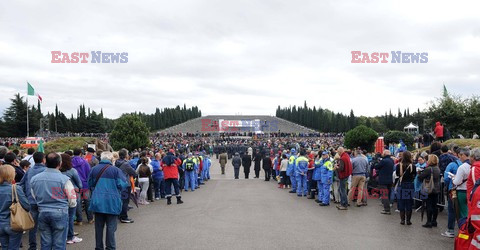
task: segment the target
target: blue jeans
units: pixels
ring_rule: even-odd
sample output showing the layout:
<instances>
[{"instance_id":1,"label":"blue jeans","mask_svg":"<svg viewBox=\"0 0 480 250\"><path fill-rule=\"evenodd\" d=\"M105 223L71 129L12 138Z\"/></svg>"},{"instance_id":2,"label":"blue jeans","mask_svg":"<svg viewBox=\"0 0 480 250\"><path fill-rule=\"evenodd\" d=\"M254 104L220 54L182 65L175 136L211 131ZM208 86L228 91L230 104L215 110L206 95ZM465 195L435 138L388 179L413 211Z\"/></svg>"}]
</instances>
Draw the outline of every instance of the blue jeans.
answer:
<instances>
[{"instance_id":1,"label":"blue jeans","mask_svg":"<svg viewBox=\"0 0 480 250\"><path fill-rule=\"evenodd\" d=\"M155 178L153 179L154 185L154 190L155 198L165 198L165 185L164 180L163 178L159 179Z\"/></svg>"},{"instance_id":2,"label":"blue jeans","mask_svg":"<svg viewBox=\"0 0 480 250\"><path fill-rule=\"evenodd\" d=\"M346 189L348 187L346 187L348 179L349 178L343 178L345 179L340 179L339 185L339 189L340 201L341 206L346 207L348 207L348 199Z\"/></svg>"},{"instance_id":3,"label":"blue jeans","mask_svg":"<svg viewBox=\"0 0 480 250\"><path fill-rule=\"evenodd\" d=\"M21 240L23 233L23 232L12 231L10 225L11 224L1 224L0 227L0 241L2 248L2 249L6 250L15 249L19 249Z\"/></svg>"},{"instance_id":4,"label":"blue jeans","mask_svg":"<svg viewBox=\"0 0 480 250\"><path fill-rule=\"evenodd\" d=\"M65 249L66 245L68 225L68 209L51 209L44 211L40 211L38 219L38 230L40 231L41 245L41 249Z\"/></svg>"},{"instance_id":5,"label":"blue jeans","mask_svg":"<svg viewBox=\"0 0 480 250\"><path fill-rule=\"evenodd\" d=\"M118 216L116 215L107 214L99 213L95 213L95 235L96 245L95 250L112 249L116 249L115 234L117 227L117 222ZM106 225L106 237L105 242L106 248L104 248L103 242L104 228Z\"/></svg>"},{"instance_id":6,"label":"blue jeans","mask_svg":"<svg viewBox=\"0 0 480 250\"><path fill-rule=\"evenodd\" d=\"M296 192L297 188L297 182L296 178L294 174L293 173L290 177L291 185L292 188L291 191Z\"/></svg>"},{"instance_id":7,"label":"blue jeans","mask_svg":"<svg viewBox=\"0 0 480 250\"><path fill-rule=\"evenodd\" d=\"M37 249L36 234L38 226L38 217L39 213L38 210L38 206L35 204L31 204L30 214L31 214L35 223L34 228L29 231L29 249L31 250L35 250Z\"/></svg>"},{"instance_id":8,"label":"blue jeans","mask_svg":"<svg viewBox=\"0 0 480 250\"><path fill-rule=\"evenodd\" d=\"M448 231L453 233L454 232L456 216L455 210L453 205L453 201L451 199L449 195L447 195L448 199L448 220L447 227Z\"/></svg>"},{"instance_id":9,"label":"blue jeans","mask_svg":"<svg viewBox=\"0 0 480 250\"><path fill-rule=\"evenodd\" d=\"M297 195L300 196L302 195L302 191L304 196L306 196L308 191L307 182L307 176L305 175L300 175L300 174L296 176L297 186Z\"/></svg>"},{"instance_id":10,"label":"blue jeans","mask_svg":"<svg viewBox=\"0 0 480 250\"><path fill-rule=\"evenodd\" d=\"M129 196L130 198L131 187L129 186L124 190L122 192L122 210L119 216L120 219L128 219L128 207L130 199Z\"/></svg>"},{"instance_id":11,"label":"blue jeans","mask_svg":"<svg viewBox=\"0 0 480 250\"><path fill-rule=\"evenodd\" d=\"M189 188L190 186L191 191L194 191L195 189L195 172L193 171L185 171L185 183L184 190L186 190L186 192Z\"/></svg>"},{"instance_id":12,"label":"blue jeans","mask_svg":"<svg viewBox=\"0 0 480 250\"><path fill-rule=\"evenodd\" d=\"M71 240L73 238L74 234L74 216L76 211L76 207L73 207L68 209L68 225L67 240Z\"/></svg>"}]
</instances>

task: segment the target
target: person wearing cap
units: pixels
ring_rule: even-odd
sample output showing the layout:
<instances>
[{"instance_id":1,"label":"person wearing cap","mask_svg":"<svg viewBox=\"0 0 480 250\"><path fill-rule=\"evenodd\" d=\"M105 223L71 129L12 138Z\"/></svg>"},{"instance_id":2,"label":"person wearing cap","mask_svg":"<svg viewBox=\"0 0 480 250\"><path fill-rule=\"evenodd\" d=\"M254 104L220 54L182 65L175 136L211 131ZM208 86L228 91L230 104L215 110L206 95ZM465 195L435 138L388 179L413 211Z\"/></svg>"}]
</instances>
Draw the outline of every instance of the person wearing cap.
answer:
<instances>
[{"instance_id":1,"label":"person wearing cap","mask_svg":"<svg viewBox=\"0 0 480 250\"><path fill-rule=\"evenodd\" d=\"M242 164L242 158L241 160L240 155L237 151L232 159L232 163L234 170L234 177L235 179L239 179L239 171Z\"/></svg>"},{"instance_id":2,"label":"person wearing cap","mask_svg":"<svg viewBox=\"0 0 480 250\"><path fill-rule=\"evenodd\" d=\"M96 156L95 155L95 149L88 147L87 150L87 152L84 159L87 161L90 166L90 167L94 167L94 166L98 165L99 162Z\"/></svg>"},{"instance_id":3,"label":"person wearing cap","mask_svg":"<svg viewBox=\"0 0 480 250\"><path fill-rule=\"evenodd\" d=\"M322 206L329 206L330 200L330 188L332 184L332 182L334 166L330 159L328 151L323 151L320 163L320 180L318 186L319 191L318 200L320 201L319 205Z\"/></svg>"},{"instance_id":4,"label":"person wearing cap","mask_svg":"<svg viewBox=\"0 0 480 250\"><path fill-rule=\"evenodd\" d=\"M297 184L295 174L295 164L297 157L295 148L292 148L290 151L289 161L286 172L287 176L289 176L291 184L291 188L293 188L288 192L291 193L296 193L297 189Z\"/></svg>"}]
</instances>

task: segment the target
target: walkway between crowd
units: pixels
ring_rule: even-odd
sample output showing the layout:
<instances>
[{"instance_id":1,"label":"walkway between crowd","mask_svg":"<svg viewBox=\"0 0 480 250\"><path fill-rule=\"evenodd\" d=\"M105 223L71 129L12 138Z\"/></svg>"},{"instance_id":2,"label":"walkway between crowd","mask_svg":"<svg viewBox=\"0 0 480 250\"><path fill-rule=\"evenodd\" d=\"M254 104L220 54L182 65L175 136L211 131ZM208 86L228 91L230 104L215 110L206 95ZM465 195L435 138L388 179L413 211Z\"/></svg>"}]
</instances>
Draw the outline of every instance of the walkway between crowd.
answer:
<instances>
[{"instance_id":1,"label":"walkway between crowd","mask_svg":"<svg viewBox=\"0 0 480 250\"><path fill-rule=\"evenodd\" d=\"M369 200L366 207L352 207L347 211L338 211L335 206L321 207L312 200L298 197L294 194L289 194L287 190L278 189L275 181L265 182L261 175L260 179L253 179L253 165L249 180L244 180L242 167L239 180L234 180L231 159L227 165L226 175L221 175L218 161L213 155L210 181L194 192L183 192L182 197L185 203L180 205L174 204L167 207L165 199L129 211L135 220L133 224L118 224L116 236L118 249L294 249L328 249L453 249L453 240L439 235L445 231L446 219L445 212L439 215L439 228L429 229L421 228L420 213L415 213L412 219L413 225L408 227L400 225L396 212L389 216L379 214L381 209L379 200ZM94 226L89 224L74 228L84 240L80 243L66 246L69 249L91 249L95 244ZM25 241L29 237L24 237L24 246L29 244Z\"/></svg>"}]
</instances>

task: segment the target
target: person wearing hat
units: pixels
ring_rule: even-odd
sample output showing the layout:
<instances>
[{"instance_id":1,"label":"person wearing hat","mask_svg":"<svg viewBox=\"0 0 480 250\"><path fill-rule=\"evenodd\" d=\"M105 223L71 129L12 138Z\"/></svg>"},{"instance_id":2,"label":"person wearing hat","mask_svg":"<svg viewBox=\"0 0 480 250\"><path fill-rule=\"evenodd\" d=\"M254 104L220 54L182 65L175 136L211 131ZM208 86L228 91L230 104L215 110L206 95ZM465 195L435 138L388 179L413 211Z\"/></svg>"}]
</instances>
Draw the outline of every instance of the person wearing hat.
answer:
<instances>
[{"instance_id":1,"label":"person wearing hat","mask_svg":"<svg viewBox=\"0 0 480 250\"><path fill-rule=\"evenodd\" d=\"M334 166L330 159L328 151L323 151L322 154L322 159L320 163L321 167L320 168L321 174L319 183L318 187L319 191L318 200L320 201L319 205L322 206L329 206L330 200L330 189L332 182Z\"/></svg>"},{"instance_id":2,"label":"person wearing hat","mask_svg":"<svg viewBox=\"0 0 480 250\"><path fill-rule=\"evenodd\" d=\"M99 162L96 156L95 155L95 149L88 147L87 150L87 152L84 158L88 163L91 166L89 167L93 167L96 166Z\"/></svg>"},{"instance_id":3,"label":"person wearing hat","mask_svg":"<svg viewBox=\"0 0 480 250\"><path fill-rule=\"evenodd\" d=\"M234 175L235 179L239 179L239 171L242 164L242 160L238 152L237 151L232 159L232 163L234 170Z\"/></svg>"}]
</instances>

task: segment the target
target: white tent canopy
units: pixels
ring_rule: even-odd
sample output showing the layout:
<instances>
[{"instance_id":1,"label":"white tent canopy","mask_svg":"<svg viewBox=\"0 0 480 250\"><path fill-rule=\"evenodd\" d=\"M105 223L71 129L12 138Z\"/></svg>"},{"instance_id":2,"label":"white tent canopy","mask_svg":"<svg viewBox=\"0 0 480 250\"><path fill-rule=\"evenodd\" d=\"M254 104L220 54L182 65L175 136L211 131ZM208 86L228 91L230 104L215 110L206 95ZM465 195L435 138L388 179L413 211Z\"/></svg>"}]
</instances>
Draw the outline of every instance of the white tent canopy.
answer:
<instances>
[{"instance_id":1,"label":"white tent canopy","mask_svg":"<svg viewBox=\"0 0 480 250\"><path fill-rule=\"evenodd\" d=\"M418 134L419 132L419 127L416 125L412 123L408 124L408 125L404 127L404 131L408 133Z\"/></svg>"}]
</instances>

